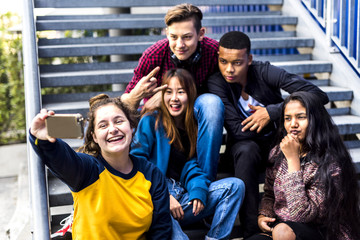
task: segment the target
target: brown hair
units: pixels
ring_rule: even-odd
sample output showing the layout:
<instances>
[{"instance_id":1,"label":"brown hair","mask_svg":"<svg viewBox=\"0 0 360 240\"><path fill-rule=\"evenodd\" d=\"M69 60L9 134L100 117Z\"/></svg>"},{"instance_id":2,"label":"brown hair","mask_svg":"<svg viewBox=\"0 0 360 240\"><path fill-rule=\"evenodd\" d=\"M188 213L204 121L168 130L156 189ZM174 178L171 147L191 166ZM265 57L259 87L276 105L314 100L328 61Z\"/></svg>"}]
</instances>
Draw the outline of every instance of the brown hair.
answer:
<instances>
[{"instance_id":1,"label":"brown hair","mask_svg":"<svg viewBox=\"0 0 360 240\"><path fill-rule=\"evenodd\" d=\"M167 14L165 16L165 22L166 26L170 26L172 23L177 22L182 22L191 19L193 20L194 26L198 34L202 26L201 22L203 15L200 9L197 7L191 4L187 3L183 3L175 6L168 10Z\"/></svg>"},{"instance_id":2,"label":"brown hair","mask_svg":"<svg viewBox=\"0 0 360 240\"><path fill-rule=\"evenodd\" d=\"M120 97L116 98L111 98L105 94L100 94L91 98L89 101L90 108L88 114L88 125L87 130L85 136L85 142L83 146L78 149L78 151L89 154L94 156L98 156L101 152L100 146L94 141L93 136L95 125L94 121L96 116L97 109L102 106L109 104L113 104L121 110L123 111L130 124L130 127L135 129L137 126L137 116L138 116L137 112L131 110L127 107L121 102Z\"/></svg>"},{"instance_id":3,"label":"brown hair","mask_svg":"<svg viewBox=\"0 0 360 240\"><path fill-rule=\"evenodd\" d=\"M168 84L171 78L175 77L179 80L180 84L184 89L187 94L188 99L188 103L186 107L185 120L185 130L189 139L190 145L190 151L188 154L189 159L194 155L196 151L197 131L197 126L196 121L194 117L194 103L197 96L196 88L193 77L187 70L179 68L180 69L171 69L166 72L165 73L162 80L162 85ZM162 89L162 98L160 107L153 110L149 110L148 112L152 112L157 110L160 113L157 115L155 127L158 127L159 122L162 123L167 134L167 136L170 140L170 144L172 144L180 150L183 151L184 149L180 139L180 135L178 130L173 119L165 105L164 98L164 94L167 89Z\"/></svg>"}]
</instances>

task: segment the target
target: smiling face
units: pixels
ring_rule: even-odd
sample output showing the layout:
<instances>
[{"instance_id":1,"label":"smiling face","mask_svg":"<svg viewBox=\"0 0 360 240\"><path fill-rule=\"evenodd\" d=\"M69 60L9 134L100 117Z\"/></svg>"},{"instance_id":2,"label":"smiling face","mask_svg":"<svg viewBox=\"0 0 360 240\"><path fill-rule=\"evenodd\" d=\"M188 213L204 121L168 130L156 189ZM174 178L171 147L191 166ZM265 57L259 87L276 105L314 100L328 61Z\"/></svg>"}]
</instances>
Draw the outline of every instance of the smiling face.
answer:
<instances>
[{"instance_id":1,"label":"smiling face","mask_svg":"<svg viewBox=\"0 0 360 240\"><path fill-rule=\"evenodd\" d=\"M126 152L128 154L129 149L132 139L132 129L129 121L124 113L120 108L113 104L109 103L100 107L96 110L94 122L94 127L93 138L96 143L100 146L103 157L109 156L120 153Z\"/></svg>"},{"instance_id":2,"label":"smiling face","mask_svg":"<svg viewBox=\"0 0 360 240\"><path fill-rule=\"evenodd\" d=\"M306 108L297 100L292 100L286 104L284 111L284 127L287 133L292 135L297 138L301 143L305 140L307 127L308 127L308 116L307 118Z\"/></svg>"},{"instance_id":3,"label":"smiling face","mask_svg":"<svg viewBox=\"0 0 360 240\"><path fill-rule=\"evenodd\" d=\"M218 62L220 71L226 81L230 83L238 83L242 85L246 85L248 68L252 62L252 55L247 53L246 48L242 49L229 49L219 46L219 53Z\"/></svg>"},{"instance_id":4,"label":"smiling face","mask_svg":"<svg viewBox=\"0 0 360 240\"><path fill-rule=\"evenodd\" d=\"M196 51L197 47L198 41L202 41L206 30L203 28L201 28L198 34L195 28L193 20L189 18L189 20L179 22L175 22L168 26L166 30L167 37L169 41L169 45L171 50L176 56L179 60L183 61L189 59L190 56Z\"/></svg>"},{"instance_id":5,"label":"smiling face","mask_svg":"<svg viewBox=\"0 0 360 240\"><path fill-rule=\"evenodd\" d=\"M168 86L165 91L163 96L164 102L165 105L171 116L174 118L175 122L179 121L183 121L186 111L188 104L188 96L185 90L181 85L178 79L178 77L174 76L169 81Z\"/></svg>"}]
</instances>

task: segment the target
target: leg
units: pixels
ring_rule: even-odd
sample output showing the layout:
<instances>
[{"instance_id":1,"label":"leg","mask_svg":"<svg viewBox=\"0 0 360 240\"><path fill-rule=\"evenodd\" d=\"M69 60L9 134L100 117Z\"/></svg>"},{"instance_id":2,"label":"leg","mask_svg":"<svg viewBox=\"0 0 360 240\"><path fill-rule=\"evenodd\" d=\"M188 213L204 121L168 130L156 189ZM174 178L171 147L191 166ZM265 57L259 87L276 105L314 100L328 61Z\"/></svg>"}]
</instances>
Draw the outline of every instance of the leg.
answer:
<instances>
[{"instance_id":1,"label":"leg","mask_svg":"<svg viewBox=\"0 0 360 240\"><path fill-rule=\"evenodd\" d=\"M324 231L324 229L322 229L315 225L310 223L302 223L296 222L286 221L284 222L279 224L274 227L273 234L273 238L276 239L286 239L307 240L324 240L326 235ZM287 237L288 238L281 238L283 237ZM279 229L276 228L279 226ZM284 236L284 234L288 234L286 235Z\"/></svg>"},{"instance_id":2,"label":"leg","mask_svg":"<svg viewBox=\"0 0 360 240\"><path fill-rule=\"evenodd\" d=\"M258 181L259 173L259 169L263 161L261 155L261 149L257 143L248 139L243 141L239 141L231 146L231 154L234 160L235 177L239 178L243 180L245 184L245 197L243 205L240 211L240 220L243 227L244 233L244 238L249 237L256 233L260 232L257 222L257 218L259 202L259 185Z\"/></svg>"},{"instance_id":3,"label":"leg","mask_svg":"<svg viewBox=\"0 0 360 240\"><path fill-rule=\"evenodd\" d=\"M203 218L214 214L212 223L209 231L207 237L211 239L226 239L231 234L234 223L245 193L244 184L240 179L234 178L227 178L211 183L209 189L209 193L207 201L205 208L198 216L194 217L192 213L192 205L188 205L183 207L185 214L185 218L179 223L182 225L187 225L192 223L198 221Z\"/></svg>"},{"instance_id":4,"label":"leg","mask_svg":"<svg viewBox=\"0 0 360 240\"><path fill-rule=\"evenodd\" d=\"M273 239L276 240L294 240L296 239L296 235L295 234L290 226L284 223L280 223L276 225L272 232Z\"/></svg>"},{"instance_id":5,"label":"leg","mask_svg":"<svg viewBox=\"0 0 360 240\"><path fill-rule=\"evenodd\" d=\"M177 200L182 204L183 203L179 200L181 199L183 195L188 195L185 190L180 184L181 183L177 182L173 179L166 178L169 193ZM185 233L183 231L178 221L171 216L172 226L172 234L171 239L174 240L187 240L189 239Z\"/></svg>"},{"instance_id":6,"label":"leg","mask_svg":"<svg viewBox=\"0 0 360 240\"><path fill-rule=\"evenodd\" d=\"M199 165L207 175L211 181L215 180L216 178L220 147L222 142L223 127L224 117L224 106L220 98L216 95L207 93L201 95L196 99L194 107L195 118L197 119L198 127L197 152L198 161Z\"/></svg>"},{"instance_id":7,"label":"leg","mask_svg":"<svg viewBox=\"0 0 360 240\"><path fill-rule=\"evenodd\" d=\"M171 216L172 224L172 234L171 239L174 240L189 240L188 236L184 233L178 221Z\"/></svg>"}]
</instances>

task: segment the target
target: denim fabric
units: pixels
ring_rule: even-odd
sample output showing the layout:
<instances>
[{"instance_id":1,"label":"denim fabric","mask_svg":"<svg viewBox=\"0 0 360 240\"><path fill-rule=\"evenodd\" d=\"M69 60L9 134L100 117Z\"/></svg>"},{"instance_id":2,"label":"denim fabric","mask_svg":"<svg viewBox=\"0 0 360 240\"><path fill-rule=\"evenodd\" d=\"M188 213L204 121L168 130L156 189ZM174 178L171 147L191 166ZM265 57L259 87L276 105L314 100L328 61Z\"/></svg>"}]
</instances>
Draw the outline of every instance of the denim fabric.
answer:
<instances>
[{"instance_id":1,"label":"denim fabric","mask_svg":"<svg viewBox=\"0 0 360 240\"><path fill-rule=\"evenodd\" d=\"M200 212L198 216L193 215L192 210L193 206L188 204L189 202L189 195L180 183L175 181L172 179L167 179L168 188L170 193L180 204L184 212L184 217L180 222L172 218L172 224L173 226L172 239L177 240L189 239L182 231L181 226L185 226L197 222L206 217L213 215L213 218L209 232L207 234L206 239L228 239L232 231L233 225L244 197L245 191L245 186L241 179L235 178L225 178L211 183L209 187L208 198L204 210Z\"/></svg>"},{"instance_id":2,"label":"denim fabric","mask_svg":"<svg viewBox=\"0 0 360 240\"><path fill-rule=\"evenodd\" d=\"M197 151L197 157L199 165L203 171L207 174L208 178L212 181L216 179L217 169L218 164L220 147L222 142L223 127L224 121L224 106L220 98L213 94L207 93L199 96L196 100L194 106L194 113L197 120L198 126Z\"/></svg>"}]
</instances>

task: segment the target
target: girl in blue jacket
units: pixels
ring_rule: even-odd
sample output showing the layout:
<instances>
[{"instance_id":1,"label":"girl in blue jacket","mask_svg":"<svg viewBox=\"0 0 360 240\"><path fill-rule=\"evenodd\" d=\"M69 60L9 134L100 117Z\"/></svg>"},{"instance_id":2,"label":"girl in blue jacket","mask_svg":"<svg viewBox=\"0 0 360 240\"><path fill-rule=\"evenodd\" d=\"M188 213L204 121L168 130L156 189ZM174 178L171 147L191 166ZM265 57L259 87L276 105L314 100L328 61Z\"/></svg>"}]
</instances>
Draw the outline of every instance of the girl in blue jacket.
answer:
<instances>
[{"instance_id":1,"label":"girl in blue jacket","mask_svg":"<svg viewBox=\"0 0 360 240\"><path fill-rule=\"evenodd\" d=\"M166 177L169 190L170 204L173 226L172 239L189 239L180 228L198 221L208 216L213 215L211 226L205 239L228 239L231 233L235 219L244 196L244 183L238 178L227 178L211 183L199 166L197 161L196 150L197 129L196 122L194 118L193 107L196 96L196 88L191 74L183 69L171 69L164 74L162 84L168 86L162 92L161 106L148 112L141 118L135 137L134 145L130 155L149 160L157 166Z\"/></svg>"}]
</instances>

